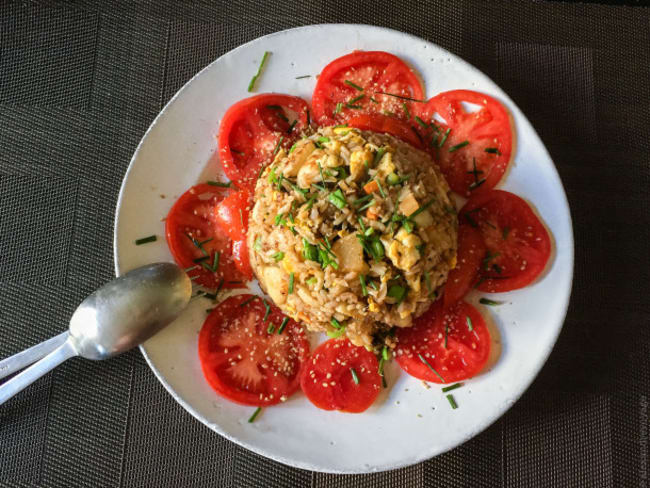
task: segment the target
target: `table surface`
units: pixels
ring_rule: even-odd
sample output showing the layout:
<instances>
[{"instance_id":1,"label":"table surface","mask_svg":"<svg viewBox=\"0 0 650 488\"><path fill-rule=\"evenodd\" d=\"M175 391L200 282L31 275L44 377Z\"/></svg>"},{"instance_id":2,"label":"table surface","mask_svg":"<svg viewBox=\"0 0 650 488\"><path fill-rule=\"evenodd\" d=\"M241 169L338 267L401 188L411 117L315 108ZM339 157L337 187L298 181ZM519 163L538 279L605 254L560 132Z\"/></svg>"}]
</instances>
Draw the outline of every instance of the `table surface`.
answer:
<instances>
[{"instance_id":1,"label":"table surface","mask_svg":"<svg viewBox=\"0 0 650 488\"><path fill-rule=\"evenodd\" d=\"M501 85L530 118L557 164L571 204L576 243L576 260L573 296L564 329L546 366L523 398L497 423L469 442L433 460L395 471L364 476L325 475L286 467L249 452L211 432L177 405L153 376L138 350L101 364L74 358L0 408L0 487L55 486L356 487L509 487L522 486L647 487L649 473L648 404L650 372L650 91L650 9L551 2L406 1L401 3L304 0L300 2L140 2L87 0L76 2L1 2L0 19L0 357L5 357L64 330L75 307L88 293L113 277L112 224L120 183L136 145L159 110L194 73L225 52L261 35L300 25L330 22L363 22L405 31L439 44L474 64Z\"/></svg>"}]
</instances>

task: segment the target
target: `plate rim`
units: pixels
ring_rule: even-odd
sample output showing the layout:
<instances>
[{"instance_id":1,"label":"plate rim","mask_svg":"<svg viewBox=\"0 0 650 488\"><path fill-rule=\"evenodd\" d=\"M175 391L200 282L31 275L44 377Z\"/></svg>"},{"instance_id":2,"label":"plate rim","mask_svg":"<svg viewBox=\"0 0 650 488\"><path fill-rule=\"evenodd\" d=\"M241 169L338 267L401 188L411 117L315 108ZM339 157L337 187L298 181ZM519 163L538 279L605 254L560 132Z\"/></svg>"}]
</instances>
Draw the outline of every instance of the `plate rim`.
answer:
<instances>
[{"instance_id":1,"label":"plate rim","mask_svg":"<svg viewBox=\"0 0 650 488\"><path fill-rule=\"evenodd\" d=\"M368 24L346 23L323 23L305 25L273 32L251 40L223 54L209 63L195 74L176 92L155 117L143 135L134 152L122 180L116 204L113 231L113 256L115 275L120 276L120 269L118 245L118 230L120 218L120 211L125 195L126 184L144 143L150 133L158 124L169 108L191 83L223 58L244 49L250 44L261 40L295 31L346 27L362 30L388 32L409 38L410 42L423 42L433 46L462 64L471 71L491 81L505 96L505 101L518 109L521 115L541 144L545 155L551 163L551 168L560 184L562 199L561 204L567 210L568 224L568 239L565 251L568 255L570 268L569 272L568 291L561 306L559 326L555 328L552 340L539 356L544 358L537 364L519 392L517 392L498 414L488 418L473 430L460 437L457 443L441 451L434 453L428 453L387 466L365 468L361 466L357 469L337 469L315 466L307 462L290 459L254 446L225 432L216 424L210 422L179 396L153 364L143 343L139 348L148 366L155 376L172 398L197 420L210 429L232 442L262 456L292 467L330 474L363 474L381 472L407 467L436 457L458 447L487 429L506 414L521 398L535 380L550 357L565 323L573 288L575 264L575 242L571 210L564 186L556 165L541 137L526 115L510 97L508 93L489 76L462 57L429 40L395 29Z\"/></svg>"}]
</instances>

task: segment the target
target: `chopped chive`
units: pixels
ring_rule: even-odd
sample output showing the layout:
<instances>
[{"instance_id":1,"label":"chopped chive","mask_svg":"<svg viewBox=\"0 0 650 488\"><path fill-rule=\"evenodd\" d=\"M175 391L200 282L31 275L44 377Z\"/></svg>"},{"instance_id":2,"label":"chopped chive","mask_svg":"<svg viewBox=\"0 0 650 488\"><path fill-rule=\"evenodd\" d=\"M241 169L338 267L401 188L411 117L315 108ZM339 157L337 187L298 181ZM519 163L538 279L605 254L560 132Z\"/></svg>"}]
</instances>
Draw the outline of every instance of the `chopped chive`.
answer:
<instances>
[{"instance_id":1,"label":"chopped chive","mask_svg":"<svg viewBox=\"0 0 650 488\"><path fill-rule=\"evenodd\" d=\"M318 139L318 142L322 143L326 143L330 142L330 140L329 138L324 136L320 136Z\"/></svg>"},{"instance_id":2,"label":"chopped chive","mask_svg":"<svg viewBox=\"0 0 650 488\"><path fill-rule=\"evenodd\" d=\"M248 420L248 423L253 423L261 411L262 409L261 407L257 407L257 408Z\"/></svg>"},{"instance_id":3,"label":"chopped chive","mask_svg":"<svg viewBox=\"0 0 650 488\"><path fill-rule=\"evenodd\" d=\"M373 199L358 209L360 211L362 211L374 205L375 204L375 200Z\"/></svg>"},{"instance_id":4,"label":"chopped chive","mask_svg":"<svg viewBox=\"0 0 650 488\"><path fill-rule=\"evenodd\" d=\"M486 182L486 179L484 177L483 179L476 181L470 184L469 187L470 190L473 190L479 187L484 183Z\"/></svg>"},{"instance_id":5,"label":"chopped chive","mask_svg":"<svg viewBox=\"0 0 650 488\"><path fill-rule=\"evenodd\" d=\"M412 118L411 117L409 110L405 102L403 102L402 105L402 107L404 111L407 118L408 119Z\"/></svg>"},{"instance_id":6,"label":"chopped chive","mask_svg":"<svg viewBox=\"0 0 650 488\"><path fill-rule=\"evenodd\" d=\"M231 152L240 156L244 156L246 154L242 151L235 150L231 148L230 150Z\"/></svg>"},{"instance_id":7,"label":"chopped chive","mask_svg":"<svg viewBox=\"0 0 650 488\"><path fill-rule=\"evenodd\" d=\"M444 345L444 349L447 349L448 347L448 340L449 326L447 321L445 321L445 328Z\"/></svg>"},{"instance_id":8,"label":"chopped chive","mask_svg":"<svg viewBox=\"0 0 650 488\"><path fill-rule=\"evenodd\" d=\"M370 99L370 101L376 104L380 103L373 97L368 98Z\"/></svg>"},{"instance_id":9,"label":"chopped chive","mask_svg":"<svg viewBox=\"0 0 650 488\"><path fill-rule=\"evenodd\" d=\"M206 313L208 313L208 314L212 312L214 309L214 307L212 308L205 309Z\"/></svg>"},{"instance_id":10,"label":"chopped chive","mask_svg":"<svg viewBox=\"0 0 650 488\"><path fill-rule=\"evenodd\" d=\"M311 125L310 114L310 110L308 109L306 110L307 126L309 126Z\"/></svg>"},{"instance_id":11,"label":"chopped chive","mask_svg":"<svg viewBox=\"0 0 650 488\"><path fill-rule=\"evenodd\" d=\"M376 166L381 160L386 152L386 149L382 147L378 149L373 161L373 166Z\"/></svg>"},{"instance_id":12,"label":"chopped chive","mask_svg":"<svg viewBox=\"0 0 650 488\"><path fill-rule=\"evenodd\" d=\"M372 194L370 194L355 200L352 202L354 206L356 206L369 200L373 198Z\"/></svg>"},{"instance_id":13,"label":"chopped chive","mask_svg":"<svg viewBox=\"0 0 650 488\"><path fill-rule=\"evenodd\" d=\"M336 105L334 112L333 110L333 115L337 115L338 114L342 111L343 107L343 106L342 102L338 102Z\"/></svg>"},{"instance_id":14,"label":"chopped chive","mask_svg":"<svg viewBox=\"0 0 650 488\"><path fill-rule=\"evenodd\" d=\"M415 119L416 121L422 128L427 129L429 128L428 124L422 119L418 116L416 114Z\"/></svg>"},{"instance_id":15,"label":"chopped chive","mask_svg":"<svg viewBox=\"0 0 650 488\"><path fill-rule=\"evenodd\" d=\"M325 183L325 179L323 173L322 166L319 160L317 163L318 164L319 172L321 177L321 181L324 188Z\"/></svg>"},{"instance_id":16,"label":"chopped chive","mask_svg":"<svg viewBox=\"0 0 650 488\"><path fill-rule=\"evenodd\" d=\"M391 117L396 115L391 111L390 111L384 109L382 110L382 114Z\"/></svg>"},{"instance_id":17,"label":"chopped chive","mask_svg":"<svg viewBox=\"0 0 650 488\"><path fill-rule=\"evenodd\" d=\"M288 129L287 128L287 133L290 134L291 134L294 128L298 122L298 121L296 118L290 125ZM293 145L292 148L294 147Z\"/></svg>"},{"instance_id":18,"label":"chopped chive","mask_svg":"<svg viewBox=\"0 0 650 488\"><path fill-rule=\"evenodd\" d=\"M474 228L478 228L478 225L476 221L471 217L469 213L466 212L464 215L465 218L470 225Z\"/></svg>"},{"instance_id":19,"label":"chopped chive","mask_svg":"<svg viewBox=\"0 0 650 488\"><path fill-rule=\"evenodd\" d=\"M409 219L413 219L416 216L423 212L435 202L435 198L430 200L423 205L414 212L410 214Z\"/></svg>"},{"instance_id":20,"label":"chopped chive","mask_svg":"<svg viewBox=\"0 0 650 488\"><path fill-rule=\"evenodd\" d=\"M451 394L447 394L446 397L452 409L457 409L458 407L458 406L454 398Z\"/></svg>"},{"instance_id":21,"label":"chopped chive","mask_svg":"<svg viewBox=\"0 0 650 488\"><path fill-rule=\"evenodd\" d=\"M311 77L311 75L304 75L300 76L294 78L296 79L303 79Z\"/></svg>"},{"instance_id":22,"label":"chopped chive","mask_svg":"<svg viewBox=\"0 0 650 488\"><path fill-rule=\"evenodd\" d=\"M199 266L198 265L195 265L191 266L186 268L185 267L183 271L187 273L194 270L199 268Z\"/></svg>"},{"instance_id":23,"label":"chopped chive","mask_svg":"<svg viewBox=\"0 0 650 488\"><path fill-rule=\"evenodd\" d=\"M384 363L385 361L383 357L379 357L378 373L382 379L382 384L383 388L387 388L387 385L384 374Z\"/></svg>"},{"instance_id":24,"label":"chopped chive","mask_svg":"<svg viewBox=\"0 0 650 488\"><path fill-rule=\"evenodd\" d=\"M278 251L272 255L272 257L276 262L280 261L284 258L285 254L284 252Z\"/></svg>"},{"instance_id":25,"label":"chopped chive","mask_svg":"<svg viewBox=\"0 0 650 488\"><path fill-rule=\"evenodd\" d=\"M377 284L373 281L369 281L368 284L371 287L376 291L378 290Z\"/></svg>"},{"instance_id":26,"label":"chopped chive","mask_svg":"<svg viewBox=\"0 0 650 488\"><path fill-rule=\"evenodd\" d=\"M194 275L196 276L192 276L191 275L190 280L193 281L199 278L200 275Z\"/></svg>"},{"instance_id":27,"label":"chopped chive","mask_svg":"<svg viewBox=\"0 0 650 488\"><path fill-rule=\"evenodd\" d=\"M261 237L257 237L255 241L254 242L254 246L253 246L256 251L261 251Z\"/></svg>"},{"instance_id":28,"label":"chopped chive","mask_svg":"<svg viewBox=\"0 0 650 488\"><path fill-rule=\"evenodd\" d=\"M289 154L291 154L295 149L297 145L297 143L294 143L291 147L289 151Z\"/></svg>"},{"instance_id":29,"label":"chopped chive","mask_svg":"<svg viewBox=\"0 0 650 488\"><path fill-rule=\"evenodd\" d=\"M452 391L463 386L463 383L456 383L449 386L444 387L442 388L442 392L445 393L451 391Z\"/></svg>"},{"instance_id":30,"label":"chopped chive","mask_svg":"<svg viewBox=\"0 0 650 488\"><path fill-rule=\"evenodd\" d=\"M506 240L510 232L510 227L507 226L503 228L503 234L502 232L503 240Z\"/></svg>"},{"instance_id":31,"label":"chopped chive","mask_svg":"<svg viewBox=\"0 0 650 488\"><path fill-rule=\"evenodd\" d=\"M502 304L503 302L494 301L487 298L482 297L479 301L482 304L492 306L497 306Z\"/></svg>"},{"instance_id":32,"label":"chopped chive","mask_svg":"<svg viewBox=\"0 0 650 488\"><path fill-rule=\"evenodd\" d=\"M375 178L374 181L377 183L379 191L382 197L385 198L387 196L379 180L380 179Z\"/></svg>"},{"instance_id":33,"label":"chopped chive","mask_svg":"<svg viewBox=\"0 0 650 488\"><path fill-rule=\"evenodd\" d=\"M469 145L469 141L467 140L466 140L462 142L449 148L449 152L453 152L459 149L468 145Z\"/></svg>"},{"instance_id":34,"label":"chopped chive","mask_svg":"<svg viewBox=\"0 0 650 488\"><path fill-rule=\"evenodd\" d=\"M140 245L152 242L154 242L157 240L157 236L156 235L153 235L146 237L135 240L135 245Z\"/></svg>"},{"instance_id":35,"label":"chopped chive","mask_svg":"<svg viewBox=\"0 0 650 488\"><path fill-rule=\"evenodd\" d=\"M499 148L495 148L489 147L491 148L485 148L484 152L485 151L487 153L499 155L501 155L501 152L497 149Z\"/></svg>"},{"instance_id":36,"label":"chopped chive","mask_svg":"<svg viewBox=\"0 0 650 488\"><path fill-rule=\"evenodd\" d=\"M266 322L268 319L271 312L271 308L267 301L264 298L263 300L263 304L266 310L263 318L263 322Z\"/></svg>"},{"instance_id":37,"label":"chopped chive","mask_svg":"<svg viewBox=\"0 0 650 488\"><path fill-rule=\"evenodd\" d=\"M342 328L342 329L334 331L329 331L328 329L327 333L328 337L336 339L337 338L341 337L345 332L345 328Z\"/></svg>"},{"instance_id":38,"label":"chopped chive","mask_svg":"<svg viewBox=\"0 0 650 488\"><path fill-rule=\"evenodd\" d=\"M222 278L219 283L216 290L215 291L215 295L218 295L222 288L224 283L224 279Z\"/></svg>"},{"instance_id":39,"label":"chopped chive","mask_svg":"<svg viewBox=\"0 0 650 488\"><path fill-rule=\"evenodd\" d=\"M341 329L343 327L342 325L336 318L332 317L331 322L330 320L331 325L337 329Z\"/></svg>"},{"instance_id":40,"label":"chopped chive","mask_svg":"<svg viewBox=\"0 0 650 488\"><path fill-rule=\"evenodd\" d=\"M250 298L241 303L239 306L242 307L248 304L254 300L260 297L257 296L254 296Z\"/></svg>"},{"instance_id":41,"label":"chopped chive","mask_svg":"<svg viewBox=\"0 0 650 488\"><path fill-rule=\"evenodd\" d=\"M438 145L438 148L442 148L448 137L450 133L451 129L452 128L448 128L445 132L442 139L441 140Z\"/></svg>"},{"instance_id":42,"label":"chopped chive","mask_svg":"<svg viewBox=\"0 0 650 488\"><path fill-rule=\"evenodd\" d=\"M414 225L412 221L408 219L404 219L402 223L403 228L407 231L408 234L412 233L414 229Z\"/></svg>"},{"instance_id":43,"label":"chopped chive","mask_svg":"<svg viewBox=\"0 0 650 488\"><path fill-rule=\"evenodd\" d=\"M382 350L382 359L386 360L385 361L389 360L389 354L390 354L387 346L384 346Z\"/></svg>"},{"instance_id":44,"label":"chopped chive","mask_svg":"<svg viewBox=\"0 0 650 488\"><path fill-rule=\"evenodd\" d=\"M354 105L352 104L346 103L346 108L351 109L360 109L363 107L359 105Z\"/></svg>"},{"instance_id":45,"label":"chopped chive","mask_svg":"<svg viewBox=\"0 0 650 488\"><path fill-rule=\"evenodd\" d=\"M207 256L202 256L193 260L194 263L200 263L210 258L208 257L210 256L205 255Z\"/></svg>"},{"instance_id":46,"label":"chopped chive","mask_svg":"<svg viewBox=\"0 0 650 488\"><path fill-rule=\"evenodd\" d=\"M262 71L264 65L270 53L269 51L265 51L263 55L262 59L256 73L255 74L252 78L248 86L248 92L252 92L254 89L255 84Z\"/></svg>"},{"instance_id":47,"label":"chopped chive","mask_svg":"<svg viewBox=\"0 0 650 488\"><path fill-rule=\"evenodd\" d=\"M437 372L423 356L419 353L418 352L418 356L422 363L424 363L440 380L444 383L445 381L443 377Z\"/></svg>"},{"instance_id":48,"label":"chopped chive","mask_svg":"<svg viewBox=\"0 0 650 488\"><path fill-rule=\"evenodd\" d=\"M204 293L204 297L212 300L216 300L217 296L216 294L210 293Z\"/></svg>"},{"instance_id":49,"label":"chopped chive","mask_svg":"<svg viewBox=\"0 0 650 488\"><path fill-rule=\"evenodd\" d=\"M290 273L289 283L288 292L289 294L293 294L294 290L294 280L295 278L294 273Z\"/></svg>"},{"instance_id":50,"label":"chopped chive","mask_svg":"<svg viewBox=\"0 0 650 488\"><path fill-rule=\"evenodd\" d=\"M469 331L473 331L473 326L471 318L468 316L466 316L466 321Z\"/></svg>"},{"instance_id":51,"label":"chopped chive","mask_svg":"<svg viewBox=\"0 0 650 488\"><path fill-rule=\"evenodd\" d=\"M346 80L343 82L349 86L350 86L359 91L363 91L364 89L358 85L354 83L349 80Z\"/></svg>"},{"instance_id":52,"label":"chopped chive","mask_svg":"<svg viewBox=\"0 0 650 488\"><path fill-rule=\"evenodd\" d=\"M280 136L280 137L275 148L273 152L273 155L277 154L281 146L281 144L284 138L284 136Z\"/></svg>"},{"instance_id":53,"label":"chopped chive","mask_svg":"<svg viewBox=\"0 0 650 488\"><path fill-rule=\"evenodd\" d=\"M229 188L232 186L232 182L223 182L208 180L207 183L208 184L212 186L222 187L225 188Z\"/></svg>"},{"instance_id":54,"label":"chopped chive","mask_svg":"<svg viewBox=\"0 0 650 488\"><path fill-rule=\"evenodd\" d=\"M416 102L421 103L426 103L426 100L422 100L416 99L409 97L396 94L389 93L381 91L379 91L374 93L379 94L380 94L397 98L404 100Z\"/></svg>"},{"instance_id":55,"label":"chopped chive","mask_svg":"<svg viewBox=\"0 0 650 488\"><path fill-rule=\"evenodd\" d=\"M362 291L362 294L364 297L368 295L367 286L366 288L366 283L364 275L359 275L360 282Z\"/></svg>"},{"instance_id":56,"label":"chopped chive","mask_svg":"<svg viewBox=\"0 0 650 488\"><path fill-rule=\"evenodd\" d=\"M280 335L284 330L289 321L289 319L288 317L284 317L279 328L278 329L277 334Z\"/></svg>"},{"instance_id":57,"label":"chopped chive","mask_svg":"<svg viewBox=\"0 0 650 488\"><path fill-rule=\"evenodd\" d=\"M356 385L359 385L360 382L356 372L354 369L355 368L350 368L350 372L352 376L353 380Z\"/></svg>"},{"instance_id":58,"label":"chopped chive","mask_svg":"<svg viewBox=\"0 0 650 488\"><path fill-rule=\"evenodd\" d=\"M362 95L358 95L358 96L351 99L347 102L347 105L352 105L357 102L365 98L365 95L361 94Z\"/></svg>"}]
</instances>

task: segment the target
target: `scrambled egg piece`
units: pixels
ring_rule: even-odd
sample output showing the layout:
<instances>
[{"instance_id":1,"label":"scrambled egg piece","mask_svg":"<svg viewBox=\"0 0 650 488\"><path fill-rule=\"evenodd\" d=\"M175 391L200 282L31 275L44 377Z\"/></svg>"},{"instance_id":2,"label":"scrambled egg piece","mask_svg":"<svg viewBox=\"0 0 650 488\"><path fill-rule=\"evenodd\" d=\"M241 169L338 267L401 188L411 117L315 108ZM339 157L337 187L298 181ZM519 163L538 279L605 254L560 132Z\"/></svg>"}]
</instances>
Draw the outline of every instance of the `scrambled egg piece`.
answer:
<instances>
[{"instance_id":1,"label":"scrambled egg piece","mask_svg":"<svg viewBox=\"0 0 650 488\"><path fill-rule=\"evenodd\" d=\"M403 227L397 233L392 241L389 242L386 254L396 267L402 270L407 271L416 264L421 254L416 247L422 243L421 239L413 233L409 234Z\"/></svg>"}]
</instances>

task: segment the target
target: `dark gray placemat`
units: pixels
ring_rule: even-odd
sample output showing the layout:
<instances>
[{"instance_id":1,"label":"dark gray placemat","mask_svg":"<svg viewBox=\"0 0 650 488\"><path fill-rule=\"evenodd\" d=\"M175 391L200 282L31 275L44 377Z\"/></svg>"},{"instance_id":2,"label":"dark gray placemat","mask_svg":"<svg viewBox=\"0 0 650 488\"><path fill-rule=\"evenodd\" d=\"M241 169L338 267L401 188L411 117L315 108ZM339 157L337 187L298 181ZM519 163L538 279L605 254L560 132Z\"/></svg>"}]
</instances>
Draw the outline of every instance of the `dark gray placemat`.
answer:
<instances>
[{"instance_id":1,"label":"dark gray placemat","mask_svg":"<svg viewBox=\"0 0 650 488\"><path fill-rule=\"evenodd\" d=\"M0 358L65 330L69 316L83 297L112 276L112 223L119 185L135 147L155 115L185 81L220 54L261 35L298 25L327 22L362 22L404 30L439 44L478 66L504 88L529 117L547 145L563 179L571 205L576 237L576 270L572 302L560 340L539 378L513 409L488 430L457 449L414 467L368 476L332 476L288 468L248 452L204 428L170 398L136 351L103 364L72 359L0 409L0 485L5 486L58 486L355 487L506 487L523 486L646 487L648 482L648 406L650 371L650 10L641 8L535 2L419 1L395 2L308 1L292 2L108 2L90 0L75 2L3 2L0 6Z\"/></svg>"}]
</instances>

